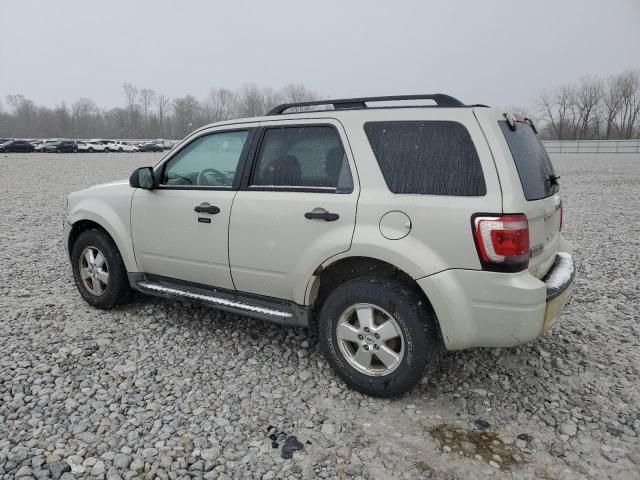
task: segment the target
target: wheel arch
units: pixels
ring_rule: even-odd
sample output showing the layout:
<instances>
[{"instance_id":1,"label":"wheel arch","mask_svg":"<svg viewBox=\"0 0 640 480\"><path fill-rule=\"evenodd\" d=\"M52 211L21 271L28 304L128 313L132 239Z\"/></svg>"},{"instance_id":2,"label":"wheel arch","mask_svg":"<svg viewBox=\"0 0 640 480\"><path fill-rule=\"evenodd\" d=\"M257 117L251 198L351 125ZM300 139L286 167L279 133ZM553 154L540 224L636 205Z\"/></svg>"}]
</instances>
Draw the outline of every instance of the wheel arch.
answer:
<instances>
[{"instance_id":1,"label":"wheel arch","mask_svg":"<svg viewBox=\"0 0 640 480\"><path fill-rule=\"evenodd\" d=\"M357 277L367 275L374 275L399 281L411 289L424 300L427 307L432 313L438 326L438 330L440 333L440 325L431 302L421 287L408 273L388 262L376 258L363 256L354 256L350 257L343 257L324 267L318 267L310 282L307 291L307 303L315 312L332 291L348 281Z\"/></svg>"},{"instance_id":2,"label":"wheel arch","mask_svg":"<svg viewBox=\"0 0 640 480\"><path fill-rule=\"evenodd\" d=\"M92 230L97 230L101 231L107 235L113 240L113 237L109 233L104 227L98 223L92 220L88 220L80 220L75 222L71 227L67 241L67 250L70 256L74 245L77 239L83 231Z\"/></svg>"},{"instance_id":3,"label":"wheel arch","mask_svg":"<svg viewBox=\"0 0 640 480\"><path fill-rule=\"evenodd\" d=\"M133 272L137 271L137 266L130 242L123 241L116 233L117 228L115 228L103 218L99 218L93 215L71 221L71 227L67 241L67 250L70 256L75 242L80 234L85 231L93 229L98 230L106 234L115 244L123 260L125 267L128 272Z\"/></svg>"}]
</instances>

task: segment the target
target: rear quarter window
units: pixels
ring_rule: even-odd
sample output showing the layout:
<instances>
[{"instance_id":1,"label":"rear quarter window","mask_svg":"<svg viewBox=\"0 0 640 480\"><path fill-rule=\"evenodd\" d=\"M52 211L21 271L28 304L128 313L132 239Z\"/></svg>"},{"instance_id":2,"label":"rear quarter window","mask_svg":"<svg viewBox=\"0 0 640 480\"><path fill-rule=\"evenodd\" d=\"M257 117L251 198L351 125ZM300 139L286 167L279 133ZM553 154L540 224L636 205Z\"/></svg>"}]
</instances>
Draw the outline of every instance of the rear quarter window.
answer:
<instances>
[{"instance_id":1,"label":"rear quarter window","mask_svg":"<svg viewBox=\"0 0 640 480\"><path fill-rule=\"evenodd\" d=\"M558 185L551 180L555 175L555 171L545 148L529 124L521 122L516 122L516 129L512 131L506 121L499 121L500 127L505 137L517 169L525 197L529 201L538 200L552 195L558 191Z\"/></svg>"},{"instance_id":2,"label":"rear quarter window","mask_svg":"<svg viewBox=\"0 0 640 480\"><path fill-rule=\"evenodd\" d=\"M479 157L468 131L461 123L449 121L390 121L386 122L367 122L364 127L373 151L388 187L393 193L404 194L419 194L461 196L482 196L486 194L486 187Z\"/></svg>"}]
</instances>

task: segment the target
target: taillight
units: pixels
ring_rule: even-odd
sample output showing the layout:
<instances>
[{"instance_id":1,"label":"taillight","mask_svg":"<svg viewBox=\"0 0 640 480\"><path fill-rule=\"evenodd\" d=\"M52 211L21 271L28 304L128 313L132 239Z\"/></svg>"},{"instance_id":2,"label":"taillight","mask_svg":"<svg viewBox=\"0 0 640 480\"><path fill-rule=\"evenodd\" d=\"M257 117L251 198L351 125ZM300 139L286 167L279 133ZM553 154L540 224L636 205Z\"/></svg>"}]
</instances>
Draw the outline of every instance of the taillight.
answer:
<instances>
[{"instance_id":1,"label":"taillight","mask_svg":"<svg viewBox=\"0 0 640 480\"><path fill-rule=\"evenodd\" d=\"M530 254L528 221L525 214L511 214L501 216L479 215L474 216L473 221L476 246L483 269L487 270L507 272L514 272L523 270L528 267Z\"/></svg>"}]
</instances>

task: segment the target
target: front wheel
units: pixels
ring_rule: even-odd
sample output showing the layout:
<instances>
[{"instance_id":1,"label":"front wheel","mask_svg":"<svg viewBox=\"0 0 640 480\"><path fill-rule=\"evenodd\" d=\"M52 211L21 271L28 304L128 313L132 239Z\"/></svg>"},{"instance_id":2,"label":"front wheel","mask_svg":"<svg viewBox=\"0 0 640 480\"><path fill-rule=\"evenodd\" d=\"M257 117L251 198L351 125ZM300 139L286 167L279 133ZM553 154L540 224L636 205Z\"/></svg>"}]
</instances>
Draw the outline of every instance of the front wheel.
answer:
<instances>
[{"instance_id":1,"label":"front wheel","mask_svg":"<svg viewBox=\"0 0 640 480\"><path fill-rule=\"evenodd\" d=\"M125 267L120 254L114 242L106 233L95 229L82 232L76 240L72 248L71 260L75 283L82 297L90 304L101 309L109 309L126 300L131 292Z\"/></svg>"},{"instance_id":2,"label":"front wheel","mask_svg":"<svg viewBox=\"0 0 640 480\"><path fill-rule=\"evenodd\" d=\"M375 277L358 277L336 288L328 297L320 310L319 319L320 347L334 371L351 387L366 394L379 397L390 397L402 395L416 386L422 379L425 371L440 348L435 318L423 299L412 289L398 281Z\"/></svg>"}]
</instances>

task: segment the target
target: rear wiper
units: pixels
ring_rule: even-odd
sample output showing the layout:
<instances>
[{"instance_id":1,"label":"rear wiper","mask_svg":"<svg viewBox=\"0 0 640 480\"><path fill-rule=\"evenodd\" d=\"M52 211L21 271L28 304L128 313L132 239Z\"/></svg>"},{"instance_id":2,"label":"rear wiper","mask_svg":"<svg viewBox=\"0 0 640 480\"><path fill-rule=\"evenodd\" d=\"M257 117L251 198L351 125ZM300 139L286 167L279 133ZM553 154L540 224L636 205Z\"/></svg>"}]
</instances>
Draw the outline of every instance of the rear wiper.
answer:
<instances>
[{"instance_id":1,"label":"rear wiper","mask_svg":"<svg viewBox=\"0 0 640 480\"><path fill-rule=\"evenodd\" d=\"M560 178L560 176L556 176L555 174L551 174L547 177L550 184L550 186L555 186L553 185L559 186L559 182L558 181Z\"/></svg>"}]
</instances>

